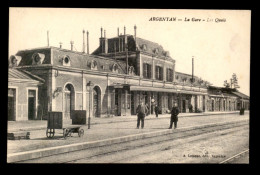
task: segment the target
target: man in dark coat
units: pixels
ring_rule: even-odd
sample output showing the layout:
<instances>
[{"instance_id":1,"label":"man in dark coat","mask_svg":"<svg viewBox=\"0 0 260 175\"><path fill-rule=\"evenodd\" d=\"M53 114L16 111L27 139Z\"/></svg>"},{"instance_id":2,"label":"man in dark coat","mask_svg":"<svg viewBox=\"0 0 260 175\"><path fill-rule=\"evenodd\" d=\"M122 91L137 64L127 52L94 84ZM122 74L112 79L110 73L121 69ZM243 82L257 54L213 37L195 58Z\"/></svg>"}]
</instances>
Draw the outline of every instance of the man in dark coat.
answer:
<instances>
[{"instance_id":1,"label":"man in dark coat","mask_svg":"<svg viewBox=\"0 0 260 175\"><path fill-rule=\"evenodd\" d=\"M156 105L155 108L155 112L157 119L158 117L159 107Z\"/></svg>"},{"instance_id":2,"label":"man in dark coat","mask_svg":"<svg viewBox=\"0 0 260 175\"><path fill-rule=\"evenodd\" d=\"M143 130L144 126L144 120L145 116L148 112L148 110L146 106L142 101L141 104L139 104L136 110L137 114L137 129L139 129L140 123L141 120L141 127Z\"/></svg>"},{"instance_id":3,"label":"man in dark coat","mask_svg":"<svg viewBox=\"0 0 260 175\"><path fill-rule=\"evenodd\" d=\"M177 127L178 118L179 110L177 106L177 103L175 102L173 107L171 111L171 116L170 125L169 129L172 129L173 121L174 123L174 129L178 128Z\"/></svg>"}]
</instances>

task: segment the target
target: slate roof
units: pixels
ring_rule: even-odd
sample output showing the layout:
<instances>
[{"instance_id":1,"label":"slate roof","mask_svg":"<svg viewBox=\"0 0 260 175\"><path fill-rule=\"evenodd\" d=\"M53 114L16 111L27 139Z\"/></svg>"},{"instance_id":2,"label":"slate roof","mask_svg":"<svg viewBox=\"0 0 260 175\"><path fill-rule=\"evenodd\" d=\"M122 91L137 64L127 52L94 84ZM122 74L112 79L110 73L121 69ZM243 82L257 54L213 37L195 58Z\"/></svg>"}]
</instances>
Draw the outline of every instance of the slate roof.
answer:
<instances>
[{"instance_id":1,"label":"slate roof","mask_svg":"<svg viewBox=\"0 0 260 175\"><path fill-rule=\"evenodd\" d=\"M246 95L242 93L237 91L238 92L231 92L234 94L239 97L244 99L248 99L249 101L249 96Z\"/></svg>"},{"instance_id":2,"label":"slate roof","mask_svg":"<svg viewBox=\"0 0 260 175\"><path fill-rule=\"evenodd\" d=\"M119 46L117 46L120 37L120 40L125 38L125 36L127 37L128 51L130 51L135 52L137 47L138 50L143 52L146 53L163 57L166 57L167 60L172 61L174 60L170 57L169 52L164 50L162 46L157 43L147 40L142 38L136 37L136 46L135 44L135 40L133 35L120 35L122 36L112 38L108 38L108 53L114 53L115 43L114 45L115 41L117 43L116 46L117 52ZM97 55L101 54L101 48L100 46L91 54L96 55ZM158 49L158 53L155 52L156 49ZM121 48L121 45L120 46ZM122 51L122 48L121 49Z\"/></svg>"},{"instance_id":3,"label":"slate roof","mask_svg":"<svg viewBox=\"0 0 260 175\"><path fill-rule=\"evenodd\" d=\"M190 85L192 84L191 81L190 81L192 77L192 75L184 73L179 72L175 72L175 80L179 83L183 83L183 79L186 78L185 86L186 85ZM193 84L194 86L198 86L201 84L199 84L198 80L200 79L196 76L194 76L195 82ZM201 85L202 86L206 87L205 82L207 81L203 81L203 83ZM178 76L178 80L177 78Z\"/></svg>"},{"instance_id":4,"label":"slate roof","mask_svg":"<svg viewBox=\"0 0 260 175\"><path fill-rule=\"evenodd\" d=\"M8 78L13 79L31 80L32 81L44 82L45 81L41 78L28 72L24 70L19 70L15 68L9 68L8 73Z\"/></svg>"}]
</instances>

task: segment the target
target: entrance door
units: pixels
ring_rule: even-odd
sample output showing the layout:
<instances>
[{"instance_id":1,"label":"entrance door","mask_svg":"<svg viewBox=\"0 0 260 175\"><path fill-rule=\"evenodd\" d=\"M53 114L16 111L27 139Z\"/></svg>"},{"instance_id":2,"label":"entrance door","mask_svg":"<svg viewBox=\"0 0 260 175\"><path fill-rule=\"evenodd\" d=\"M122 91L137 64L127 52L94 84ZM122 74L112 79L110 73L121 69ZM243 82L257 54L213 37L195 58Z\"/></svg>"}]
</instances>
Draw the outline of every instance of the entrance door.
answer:
<instances>
[{"instance_id":1,"label":"entrance door","mask_svg":"<svg viewBox=\"0 0 260 175\"><path fill-rule=\"evenodd\" d=\"M8 121L14 121L15 120L14 113L14 97L8 97Z\"/></svg>"},{"instance_id":2,"label":"entrance door","mask_svg":"<svg viewBox=\"0 0 260 175\"><path fill-rule=\"evenodd\" d=\"M203 112L205 112L205 105L206 107L205 102L205 96L203 96Z\"/></svg>"},{"instance_id":3,"label":"entrance door","mask_svg":"<svg viewBox=\"0 0 260 175\"><path fill-rule=\"evenodd\" d=\"M183 100L182 107L182 112L185 113L186 111L186 100Z\"/></svg>"},{"instance_id":4,"label":"entrance door","mask_svg":"<svg viewBox=\"0 0 260 175\"><path fill-rule=\"evenodd\" d=\"M10 89L9 87L8 92L8 121L14 121L15 119L15 89Z\"/></svg>"},{"instance_id":5,"label":"entrance door","mask_svg":"<svg viewBox=\"0 0 260 175\"><path fill-rule=\"evenodd\" d=\"M94 87L93 92L93 116L98 117L98 109L99 107L98 104L99 106L98 101L98 93L95 89Z\"/></svg>"},{"instance_id":6,"label":"entrance door","mask_svg":"<svg viewBox=\"0 0 260 175\"><path fill-rule=\"evenodd\" d=\"M117 116L121 116L121 97L120 90L119 89L115 89L115 115Z\"/></svg>"},{"instance_id":7,"label":"entrance door","mask_svg":"<svg viewBox=\"0 0 260 175\"><path fill-rule=\"evenodd\" d=\"M134 106L135 102L134 101L134 93L132 90L131 95L131 115L135 115Z\"/></svg>"},{"instance_id":8,"label":"entrance door","mask_svg":"<svg viewBox=\"0 0 260 175\"><path fill-rule=\"evenodd\" d=\"M65 102L64 100L65 107L64 118L69 119L71 118L70 114L71 110L74 110L75 108L75 93L73 85L69 84L68 83L65 87L64 94L64 98Z\"/></svg>"},{"instance_id":9,"label":"entrance door","mask_svg":"<svg viewBox=\"0 0 260 175\"><path fill-rule=\"evenodd\" d=\"M214 111L214 100L212 100L212 111Z\"/></svg>"},{"instance_id":10,"label":"entrance door","mask_svg":"<svg viewBox=\"0 0 260 175\"><path fill-rule=\"evenodd\" d=\"M65 95L65 118L70 118L71 104L71 93L70 92L66 92Z\"/></svg>"},{"instance_id":11,"label":"entrance door","mask_svg":"<svg viewBox=\"0 0 260 175\"><path fill-rule=\"evenodd\" d=\"M29 90L28 103L28 119L31 120L35 119L36 104L35 99L35 90Z\"/></svg>"}]
</instances>

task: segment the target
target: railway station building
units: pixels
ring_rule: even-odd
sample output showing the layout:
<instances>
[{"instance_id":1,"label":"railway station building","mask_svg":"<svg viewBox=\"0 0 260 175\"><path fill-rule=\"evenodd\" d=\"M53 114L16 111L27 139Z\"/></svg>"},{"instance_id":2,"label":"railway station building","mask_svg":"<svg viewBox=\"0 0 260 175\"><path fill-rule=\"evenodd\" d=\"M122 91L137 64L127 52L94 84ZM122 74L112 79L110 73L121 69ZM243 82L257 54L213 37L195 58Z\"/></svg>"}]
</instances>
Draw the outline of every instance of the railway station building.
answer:
<instances>
[{"instance_id":1,"label":"railway station building","mask_svg":"<svg viewBox=\"0 0 260 175\"><path fill-rule=\"evenodd\" d=\"M34 75L29 72L22 70L17 70L15 67L13 68L10 66L8 74L8 121L30 120L40 119L40 113L38 113L38 89L44 82L44 80L39 77ZM15 59L15 57L12 58Z\"/></svg>"},{"instance_id":2,"label":"railway station building","mask_svg":"<svg viewBox=\"0 0 260 175\"><path fill-rule=\"evenodd\" d=\"M136 36L136 25L134 35L127 35L124 27L124 34L119 34L119 29L117 37L110 38L106 38L106 31L101 28L101 35L99 39L99 47L91 54L89 54L88 41L88 31L87 34L87 52L85 52L85 47L83 47L83 52L74 51L72 42L70 50L59 47L52 47L52 46L18 51L15 55L10 57L21 59L14 69L21 71L25 71L44 80L44 83L38 87L38 105L42 112L38 119L41 118L45 119L48 111L56 111L63 112L63 119L70 119L70 110L86 110L91 113L91 117L100 117L123 116L135 115L137 107L142 100L149 108L149 113L153 115L155 105L159 106L161 114L168 113L174 102L177 102L180 112L207 111L213 108L207 106L210 98L208 95L208 82L195 76L174 71L176 62L162 46L154 42L140 38ZM83 30L83 46L85 46L84 41L85 33ZM193 110L191 111L191 105Z\"/></svg>"}]
</instances>

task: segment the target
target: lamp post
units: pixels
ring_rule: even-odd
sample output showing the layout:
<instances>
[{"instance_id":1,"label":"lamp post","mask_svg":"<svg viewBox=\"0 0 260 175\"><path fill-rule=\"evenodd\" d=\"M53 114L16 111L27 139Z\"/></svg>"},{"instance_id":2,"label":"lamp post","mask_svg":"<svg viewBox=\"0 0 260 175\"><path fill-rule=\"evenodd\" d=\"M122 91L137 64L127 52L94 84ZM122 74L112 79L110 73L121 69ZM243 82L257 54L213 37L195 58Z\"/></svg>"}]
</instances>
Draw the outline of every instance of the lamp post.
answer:
<instances>
[{"instance_id":1,"label":"lamp post","mask_svg":"<svg viewBox=\"0 0 260 175\"><path fill-rule=\"evenodd\" d=\"M90 81L87 83L87 89L89 92L89 111L88 124L88 129L90 129L90 113L91 99L91 95L90 97L92 90L92 88L94 84Z\"/></svg>"}]
</instances>

